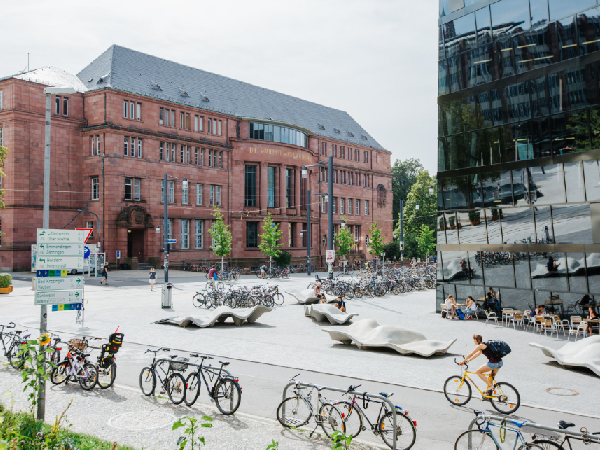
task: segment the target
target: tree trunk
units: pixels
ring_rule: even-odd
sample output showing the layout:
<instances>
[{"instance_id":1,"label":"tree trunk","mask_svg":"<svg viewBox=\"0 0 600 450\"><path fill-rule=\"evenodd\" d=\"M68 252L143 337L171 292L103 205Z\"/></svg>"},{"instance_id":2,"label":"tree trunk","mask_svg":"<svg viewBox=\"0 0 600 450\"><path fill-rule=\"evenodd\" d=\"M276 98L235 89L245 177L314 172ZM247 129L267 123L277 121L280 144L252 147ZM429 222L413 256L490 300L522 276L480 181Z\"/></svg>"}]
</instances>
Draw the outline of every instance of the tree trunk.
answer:
<instances>
[{"instance_id":1,"label":"tree trunk","mask_svg":"<svg viewBox=\"0 0 600 450\"><path fill-rule=\"evenodd\" d=\"M225 257L221 256L221 272L223 272L223 264L224 266L223 258Z\"/></svg>"},{"instance_id":2,"label":"tree trunk","mask_svg":"<svg viewBox=\"0 0 600 450\"><path fill-rule=\"evenodd\" d=\"M269 261L269 272L272 272L272 256L268 257L270 258Z\"/></svg>"}]
</instances>

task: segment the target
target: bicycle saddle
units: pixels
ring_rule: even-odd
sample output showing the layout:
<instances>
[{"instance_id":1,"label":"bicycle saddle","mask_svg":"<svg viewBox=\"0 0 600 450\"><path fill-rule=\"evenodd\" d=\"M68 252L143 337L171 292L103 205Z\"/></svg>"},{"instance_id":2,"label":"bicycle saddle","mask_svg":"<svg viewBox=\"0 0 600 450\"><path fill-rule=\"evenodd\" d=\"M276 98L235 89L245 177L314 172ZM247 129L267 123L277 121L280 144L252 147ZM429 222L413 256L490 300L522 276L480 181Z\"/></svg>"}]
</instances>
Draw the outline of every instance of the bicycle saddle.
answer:
<instances>
[{"instance_id":1,"label":"bicycle saddle","mask_svg":"<svg viewBox=\"0 0 600 450\"><path fill-rule=\"evenodd\" d=\"M170 358L173 359L177 358L178 355L169 355Z\"/></svg>"},{"instance_id":2,"label":"bicycle saddle","mask_svg":"<svg viewBox=\"0 0 600 450\"><path fill-rule=\"evenodd\" d=\"M388 393L380 392L380 395L384 397L384 398L388 398L394 395L394 393Z\"/></svg>"},{"instance_id":3,"label":"bicycle saddle","mask_svg":"<svg viewBox=\"0 0 600 450\"><path fill-rule=\"evenodd\" d=\"M567 422L563 420L560 420L558 423L558 427L561 429L566 429L575 426L575 424L570 422Z\"/></svg>"},{"instance_id":4,"label":"bicycle saddle","mask_svg":"<svg viewBox=\"0 0 600 450\"><path fill-rule=\"evenodd\" d=\"M220 361L218 362L224 366L226 366L230 364L230 362L226 362Z\"/></svg>"},{"instance_id":5,"label":"bicycle saddle","mask_svg":"<svg viewBox=\"0 0 600 450\"><path fill-rule=\"evenodd\" d=\"M18 334L22 333L22 331L20 330L15 330L15 333Z\"/></svg>"},{"instance_id":6,"label":"bicycle saddle","mask_svg":"<svg viewBox=\"0 0 600 450\"><path fill-rule=\"evenodd\" d=\"M190 356L193 357L199 357L199 354L195 353L191 353Z\"/></svg>"},{"instance_id":7,"label":"bicycle saddle","mask_svg":"<svg viewBox=\"0 0 600 450\"><path fill-rule=\"evenodd\" d=\"M200 357L204 360L209 359L213 359L212 357L206 356L202 356Z\"/></svg>"}]
</instances>

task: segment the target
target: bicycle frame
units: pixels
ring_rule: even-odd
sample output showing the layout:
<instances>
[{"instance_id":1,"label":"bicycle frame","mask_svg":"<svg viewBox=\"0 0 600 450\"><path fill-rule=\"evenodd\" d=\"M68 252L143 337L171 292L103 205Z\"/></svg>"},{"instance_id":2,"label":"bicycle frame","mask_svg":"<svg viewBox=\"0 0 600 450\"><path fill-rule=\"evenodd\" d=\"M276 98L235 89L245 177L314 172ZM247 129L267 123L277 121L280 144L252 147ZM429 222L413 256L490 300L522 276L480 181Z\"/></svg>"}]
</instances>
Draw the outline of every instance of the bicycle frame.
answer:
<instances>
[{"instance_id":1,"label":"bicycle frame","mask_svg":"<svg viewBox=\"0 0 600 450\"><path fill-rule=\"evenodd\" d=\"M211 366L203 367L204 359L203 359L200 364L192 363L186 363L190 366L197 367L196 373L200 375L206 387L209 397L213 398L212 391L216 384L216 380L211 389L208 383L207 378L212 382L216 379L217 381L222 378L231 378L237 381L228 371L221 366L217 374L217 368ZM223 371L227 375L223 377L222 376ZM207 376L205 374L206 371Z\"/></svg>"},{"instance_id":2,"label":"bicycle frame","mask_svg":"<svg viewBox=\"0 0 600 450\"><path fill-rule=\"evenodd\" d=\"M477 390L481 394L483 398L489 399L499 397L498 395L486 395L485 392L480 389L469 375L469 374L474 375L478 375L474 372L469 371L465 368L461 378L461 383L457 389L461 389L464 384L465 380L466 379L471 382L471 383ZM495 380L495 376L492 370L492 375L489 376L492 378L492 382L496 381Z\"/></svg>"},{"instance_id":3,"label":"bicycle frame","mask_svg":"<svg viewBox=\"0 0 600 450\"><path fill-rule=\"evenodd\" d=\"M501 443L504 443L504 439L499 439L502 441L500 444L493 434L489 426L495 427L500 429L500 435L503 428L505 431L505 437L507 431L516 433L516 437L515 442L513 446L513 450L517 450L517 444L520 443L523 448L528 448L526 441L520 429L510 428L502 424L509 422L517 426L521 427L526 423L524 422L519 424L514 421L509 420L504 421L501 425L497 425L489 422L490 421L484 418L484 422L480 424L480 423L477 424L479 430L488 434L493 440L498 447L498 448L502 449ZM481 427L485 424L485 428Z\"/></svg>"},{"instance_id":4,"label":"bicycle frame","mask_svg":"<svg viewBox=\"0 0 600 450\"><path fill-rule=\"evenodd\" d=\"M351 402L351 407L356 409L362 417L366 419L370 426L371 430L374 434L378 434L377 425L380 421L381 417L389 412L388 408L386 406L383 402L373 401L370 402L376 403L380 403L381 405L377 418L373 424L368 417L364 412L362 408L361 408L356 400L357 396L354 394ZM397 405L396 408L400 408Z\"/></svg>"}]
</instances>

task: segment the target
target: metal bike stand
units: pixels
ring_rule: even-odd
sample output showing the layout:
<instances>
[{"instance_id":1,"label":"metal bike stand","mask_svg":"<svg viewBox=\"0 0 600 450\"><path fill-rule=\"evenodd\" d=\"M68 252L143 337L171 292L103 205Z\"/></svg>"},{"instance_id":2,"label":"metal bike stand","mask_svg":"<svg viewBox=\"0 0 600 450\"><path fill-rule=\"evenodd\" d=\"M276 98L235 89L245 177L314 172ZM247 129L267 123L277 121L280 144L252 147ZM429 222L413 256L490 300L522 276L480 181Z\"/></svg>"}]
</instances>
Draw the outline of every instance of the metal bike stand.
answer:
<instances>
[{"instance_id":1,"label":"metal bike stand","mask_svg":"<svg viewBox=\"0 0 600 450\"><path fill-rule=\"evenodd\" d=\"M392 412L393 422L393 443L392 450L396 450L396 442L397 438L396 434L397 426L397 415L395 406L389 399L379 395L369 394L365 392L349 391L345 389L330 387L308 383L294 382L290 382L284 387L282 398L282 403L287 397L287 391L290 386L297 386L317 389L317 391L323 391L323 390L335 392L339 392L350 395L354 395L364 397L368 399L376 399L381 400L389 405ZM285 405L284 403L282 413L285 414Z\"/></svg>"},{"instance_id":2,"label":"metal bike stand","mask_svg":"<svg viewBox=\"0 0 600 450\"><path fill-rule=\"evenodd\" d=\"M523 425L519 427L519 429L525 427L525 426L539 430L550 431L558 434L571 436L577 438L585 438L588 443L600 444L600 435L593 435L589 433L583 433L579 431L571 431L567 429L561 429L523 420ZM510 417L489 415L485 414L485 418L489 421L495 421L500 423L505 420L507 424L515 425ZM479 417L475 417L469 424L468 431L473 430Z\"/></svg>"}]
</instances>

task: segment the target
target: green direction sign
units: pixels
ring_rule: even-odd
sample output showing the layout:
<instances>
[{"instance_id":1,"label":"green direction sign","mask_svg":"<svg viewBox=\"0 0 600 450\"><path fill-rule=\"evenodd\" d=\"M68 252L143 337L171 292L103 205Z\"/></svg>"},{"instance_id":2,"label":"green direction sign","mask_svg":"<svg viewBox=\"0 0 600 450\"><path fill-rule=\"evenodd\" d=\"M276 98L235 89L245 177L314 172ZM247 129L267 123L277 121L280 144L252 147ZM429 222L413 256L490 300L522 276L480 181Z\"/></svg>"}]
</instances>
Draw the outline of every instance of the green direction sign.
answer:
<instances>
[{"instance_id":1,"label":"green direction sign","mask_svg":"<svg viewBox=\"0 0 600 450\"><path fill-rule=\"evenodd\" d=\"M51 270L76 269L83 270L83 256L80 257L76 256L62 256L58 257L54 256L40 256L38 255L36 263L36 270Z\"/></svg>"},{"instance_id":2,"label":"green direction sign","mask_svg":"<svg viewBox=\"0 0 600 450\"><path fill-rule=\"evenodd\" d=\"M45 292L35 291L35 305L69 304L74 303L81 303L83 299L83 290L67 290L63 291L59 290L54 291L49 291Z\"/></svg>"},{"instance_id":3,"label":"green direction sign","mask_svg":"<svg viewBox=\"0 0 600 450\"><path fill-rule=\"evenodd\" d=\"M81 230L44 229L43 229L37 228L37 244L46 243L65 243L84 244L87 235L87 231Z\"/></svg>"},{"instance_id":4,"label":"green direction sign","mask_svg":"<svg viewBox=\"0 0 600 450\"><path fill-rule=\"evenodd\" d=\"M37 247L37 256L73 256L84 257L84 244L58 244L40 243Z\"/></svg>"},{"instance_id":5,"label":"green direction sign","mask_svg":"<svg viewBox=\"0 0 600 450\"><path fill-rule=\"evenodd\" d=\"M36 292L44 292L62 290L80 290L84 288L85 280L83 276L77 276L75 277L59 277L53 278L37 277L35 283L35 288Z\"/></svg>"}]
</instances>

